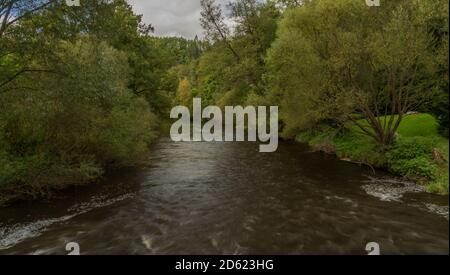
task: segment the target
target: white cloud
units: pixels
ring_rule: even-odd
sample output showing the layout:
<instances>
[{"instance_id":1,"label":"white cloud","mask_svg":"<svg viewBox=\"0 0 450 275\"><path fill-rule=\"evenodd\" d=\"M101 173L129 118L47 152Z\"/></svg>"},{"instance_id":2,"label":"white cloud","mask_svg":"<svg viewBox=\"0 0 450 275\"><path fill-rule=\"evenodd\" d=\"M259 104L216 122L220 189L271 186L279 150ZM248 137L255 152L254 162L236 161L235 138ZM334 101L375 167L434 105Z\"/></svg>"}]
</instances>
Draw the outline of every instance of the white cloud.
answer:
<instances>
[{"instance_id":1,"label":"white cloud","mask_svg":"<svg viewBox=\"0 0 450 275\"><path fill-rule=\"evenodd\" d=\"M129 2L133 7L134 11L138 14L142 14L144 22L150 24L155 27L155 35L162 36L180 36L188 38L193 38L197 35L202 38L203 32L199 22L201 9L200 4L200 0L129 0ZM228 3L231 0L221 0L217 3L221 3L224 8L224 4Z\"/></svg>"}]
</instances>

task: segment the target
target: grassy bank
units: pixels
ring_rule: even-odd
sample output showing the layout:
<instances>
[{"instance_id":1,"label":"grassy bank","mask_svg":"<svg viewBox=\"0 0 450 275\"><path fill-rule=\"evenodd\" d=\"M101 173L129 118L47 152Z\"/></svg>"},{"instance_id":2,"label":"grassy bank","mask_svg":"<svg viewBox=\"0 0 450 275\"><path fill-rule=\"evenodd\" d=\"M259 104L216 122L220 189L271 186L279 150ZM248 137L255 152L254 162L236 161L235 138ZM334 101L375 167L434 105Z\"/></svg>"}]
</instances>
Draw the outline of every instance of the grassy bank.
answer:
<instances>
[{"instance_id":1,"label":"grassy bank","mask_svg":"<svg viewBox=\"0 0 450 275\"><path fill-rule=\"evenodd\" d=\"M340 131L325 125L316 128L307 132L302 133L296 138L300 142L307 142L316 150L337 155L339 158L363 163L380 168L385 168L396 174L424 185L430 192L442 194L448 194L449 168L448 162L449 152L449 140L439 135L438 130L439 125L433 116L426 114L417 114L405 117L399 128L397 138L395 143L387 152L382 153L379 148L372 139L363 134L361 130L353 125L346 125L345 129Z\"/></svg>"}]
</instances>

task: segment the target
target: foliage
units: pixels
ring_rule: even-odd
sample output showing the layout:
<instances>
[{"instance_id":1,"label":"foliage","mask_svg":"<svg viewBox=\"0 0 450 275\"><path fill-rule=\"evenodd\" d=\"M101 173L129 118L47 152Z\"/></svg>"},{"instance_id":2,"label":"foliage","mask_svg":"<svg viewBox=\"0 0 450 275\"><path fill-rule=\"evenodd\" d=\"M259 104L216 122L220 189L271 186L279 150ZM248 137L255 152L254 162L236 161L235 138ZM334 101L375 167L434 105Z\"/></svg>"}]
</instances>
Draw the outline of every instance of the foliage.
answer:
<instances>
[{"instance_id":1,"label":"foliage","mask_svg":"<svg viewBox=\"0 0 450 275\"><path fill-rule=\"evenodd\" d=\"M193 40L189 40L185 38L179 37L152 37L151 40L153 40L155 44L158 49L162 49L164 56L164 60L172 66L178 65L182 64L187 65L191 62L199 58L209 45L205 42L200 40L197 35Z\"/></svg>"},{"instance_id":2,"label":"foliage","mask_svg":"<svg viewBox=\"0 0 450 275\"><path fill-rule=\"evenodd\" d=\"M150 143L157 137L158 118L152 111L151 106L158 105L157 113L171 104L160 103L170 96L162 94L162 88L171 88L168 67L173 65L163 63L161 52L148 36L148 32L151 28L142 24L139 16L134 15L126 1L117 0L107 3L91 0L86 0L79 9L69 9L62 1L55 1L35 13L28 13L6 29L0 39L0 140L0 203L13 199L28 197L34 198L47 195L53 191L72 185L90 183L99 178L107 168L138 164L147 157ZM145 92L136 90L147 85Z\"/></svg>"},{"instance_id":3,"label":"foliage","mask_svg":"<svg viewBox=\"0 0 450 275\"><path fill-rule=\"evenodd\" d=\"M433 97L433 87L437 74L437 62L431 49L433 40L427 26L428 14L438 8L415 1L400 1L386 3L375 9L366 6L363 2L347 0L337 1L324 0L308 2L298 8L287 11L278 31L278 38L270 51L268 59L269 72L267 77L271 87L271 97L277 99L282 109L282 118L286 125L284 134L289 136L327 120L333 120L336 125L351 121L367 135L373 138L382 148L386 148L394 141L396 133L405 113ZM364 125L352 118L353 113L361 114L369 122ZM390 116L388 120L380 121L379 116Z\"/></svg>"},{"instance_id":4,"label":"foliage","mask_svg":"<svg viewBox=\"0 0 450 275\"><path fill-rule=\"evenodd\" d=\"M46 189L51 188L54 181L61 185L61 177L65 178L66 183L76 183L91 180L100 174L107 165L130 165L143 158L148 151L148 145L155 137L154 128L157 120L151 113L147 102L135 96L126 88L128 71L125 55L109 46L104 42L99 42L94 39L87 38L79 40L75 44L64 42L58 55L65 63L54 65L62 75L57 77L53 75L30 80L33 83L38 83L32 91L18 89L14 94L8 93L1 98L3 112L0 115L0 130L3 150L2 159L5 168L2 172L2 185L14 184L40 186ZM51 175L55 176L59 180L49 179Z\"/></svg>"},{"instance_id":5,"label":"foliage","mask_svg":"<svg viewBox=\"0 0 450 275\"><path fill-rule=\"evenodd\" d=\"M275 39L277 26L281 14L274 1L239 0L229 4L229 15L228 20L233 20L235 28L233 32L229 29L228 25L224 23L226 19L219 5L212 0L203 0L202 5L202 17L201 21L211 45L205 53L201 56L199 61L193 69L196 73L195 78L190 80L198 95L204 96L222 106L229 105L245 105L249 95L261 95L266 88L262 77L266 71L265 58L268 50Z\"/></svg>"},{"instance_id":6,"label":"foliage","mask_svg":"<svg viewBox=\"0 0 450 275\"><path fill-rule=\"evenodd\" d=\"M437 1L433 1L429 2L430 5L434 5L438 7L437 9L433 9L432 15L427 17L427 22L429 26L430 33L432 34L434 43L434 48L436 59L438 66L438 71L435 88L437 91L436 95L431 101L426 111L431 112L438 119L439 125L439 130L442 135L448 138L449 134L449 110L448 106L449 100L449 51L449 15L449 8L448 1L441 0Z\"/></svg>"},{"instance_id":7,"label":"foliage","mask_svg":"<svg viewBox=\"0 0 450 275\"><path fill-rule=\"evenodd\" d=\"M414 138L400 139L386 155L388 164L391 170L397 173L412 179L427 181L435 181L438 170L438 166L433 159L433 149L435 148L436 140L432 138L416 137L412 137Z\"/></svg>"}]
</instances>

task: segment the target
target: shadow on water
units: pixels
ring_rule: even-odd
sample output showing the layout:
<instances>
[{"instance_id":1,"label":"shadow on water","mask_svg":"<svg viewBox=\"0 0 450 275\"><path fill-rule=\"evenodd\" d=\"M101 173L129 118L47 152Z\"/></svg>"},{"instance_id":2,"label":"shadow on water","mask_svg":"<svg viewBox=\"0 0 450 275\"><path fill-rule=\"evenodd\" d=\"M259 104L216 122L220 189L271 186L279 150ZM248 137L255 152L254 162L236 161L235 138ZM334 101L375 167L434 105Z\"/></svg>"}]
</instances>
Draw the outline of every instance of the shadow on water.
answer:
<instances>
[{"instance_id":1,"label":"shadow on water","mask_svg":"<svg viewBox=\"0 0 450 275\"><path fill-rule=\"evenodd\" d=\"M154 146L148 167L121 170L110 173L101 184L72 189L49 201L25 203L0 210L0 254L66 254L65 245L70 242L80 243L81 254L364 254L367 242L379 242L383 254L449 254L448 197L427 194L417 185L399 180L380 171L375 176L368 168L340 161L333 157L310 152L305 145L283 141L276 153L266 154L258 153L258 143L174 143L167 139L162 139Z\"/></svg>"}]
</instances>

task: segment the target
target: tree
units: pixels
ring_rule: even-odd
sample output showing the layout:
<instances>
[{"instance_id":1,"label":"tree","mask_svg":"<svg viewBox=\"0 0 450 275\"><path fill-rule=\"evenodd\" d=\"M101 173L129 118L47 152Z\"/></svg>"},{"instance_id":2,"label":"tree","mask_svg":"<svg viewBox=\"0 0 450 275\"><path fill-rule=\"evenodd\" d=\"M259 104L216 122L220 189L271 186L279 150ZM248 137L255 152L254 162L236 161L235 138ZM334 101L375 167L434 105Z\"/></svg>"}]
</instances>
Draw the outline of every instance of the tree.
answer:
<instances>
[{"instance_id":1,"label":"tree","mask_svg":"<svg viewBox=\"0 0 450 275\"><path fill-rule=\"evenodd\" d=\"M305 0L276 0L275 2L280 6L285 9L294 8L298 7L304 4Z\"/></svg>"},{"instance_id":2,"label":"tree","mask_svg":"<svg viewBox=\"0 0 450 275\"><path fill-rule=\"evenodd\" d=\"M198 74L198 81L191 81L194 90L198 95L214 101L219 105L245 105L248 97L254 94L262 94L265 87L262 77L266 70L265 62L266 54L275 38L278 20L282 14L273 1L239 0L228 4L229 16L225 19L219 6L214 4L214 1L205 1L202 22L206 32L211 40L211 45L202 55L195 70ZM226 44L219 32L214 22L220 22L227 35ZM232 22L233 32L231 33L225 21ZM220 18L215 20L208 20L207 14L215 14L214 18Z\"/></svg>"},{"instance_id":3,"label":"tree","mask_svg":"<svg viewBox=\"0 0 450 275\"><path fill-rule=\"evenodd\" d=\"M41 11L56 1L52 0L0 0L0 40L8 28L19 22L24 18L35 14Z\"/></svg>"},{"instance_id":4,"label":"tree","mask_svg":"<svg viewBox=\"0 0 450 275\"><path fill-rule=\"evenodd\" d=\"M424 2L431 6L426 9L430 11L425 18L425 20L428 26L433 39L433 50L436 62L438 65L438 72L437 77L435 80L435 86L437 89L437 93L429 106L427 106L426 111L428 111L435 115L440 125L440 131L442 135L448 137L449 135L449 110L448 106L449 100L449 15L449 5L448 1L441 0L437 1Z\"/></svg>"},{"instance_id":5,"label":"tree","mask_svg":"<svg viewBox=\"0 0 450 275\"><path fill-rule=\"evenodd\" d=\"M176 98L177 104L180 104L186 106L191 106L193 95L192 97L191 86L188 79L186 78L184 78L180 80L179 85L177 92Z\"/></svg>"},{"instance_id":6,"label":"tree","mask_svg":"<svg viewBox=\"0 0 450 275\"><path fill-rule=\"evenodd\" d=\"M348 0L338 1L325 0L309 2L299 8L288 11L280 27L278 40L271 51L269 59L272 74L268 76L272 82L272 96L280 101L285 122L287 126L286 132L291 134L313 126L322 121L331 120L341 124L349 120L360 128L365 134L371 137L385 150L394 140L397 130L405 114L431 98L433 89L429 89L429 81L435 74L435 64L430 47L431 39L424 21L425 7L414 1L401 1L384 5L376 9L368 7L363 3ZM361 18L370 18L370 20L361 20ZM355 114L361 115L362 121Z\"/></svg>"},{"instance_id":7,"label":"tree","mask_svg":"<svg viewBox=\"0 0 450 275\"><path fill-rule=\"evenodd\" d=\"M57 1L48 1L40 0L36 1L26 0L0 0L0 93L10 90L12 82L26 75L49 73L56 73L50 68L37 66L32 62L33 56L40 55L52 59L52 54L48 46L51 42L51 38L45 41L42 35L38 35L36 32L35 24L25 23L23 22L30 22L30 18L35 17L43 12L52 6L57 5Z\"/></svg>"},{"instance_id":8,"label":"tree","mask_svg":"<svg viewBox=\"0 0 450 275\"><path fill-rule=\"evenodd\" d=\"M156 137L155 132L158 122L149 103L165 107L159 100L166 97L157 97L166 68L172 65L164 63L163 56L149 37L150 26L142 24L139 16L133 13L130 5L124 0L103 1L84 0L81 7L68 7L64 1L20 1L0 0L1 35L0 42L0 193L12 196L42 196L53 190L76 184L90 183L98 178L107 167L132 165L140 161L147 155L150 142ZM139 92L144 86L148 87L149 91Z\"/></svg>"},{"instance_id":9,"label":"tree","mask_svg":"<svg viewBox=\"0 0 450 275\"><path fill-rule=\"evenodd\" d=\"M240 71L245 73L242 77L255 93L261 94L264 89L264 84L261 78L265 71L265 63L266 53L275 39L278 21L281 15L274 2L262 2L255 0L238 0L229 4L231 12L230 18L235 22L234 41L233 41L241 56L242 62Z\"/></svg>"},{"instance_id":10,"label":"tree","mask_svg":"<svg viewBox=\"0 0 450 275\"><path fill-rule=\"evenodd\" d=\"M222 11L220 5L217 5L214 0L201 0L201 6L202 8L200 21L203 28L208 39L213 42L220 42L224 43L234 56L237 62L240 63L240 57L229 41L230 32L229 28L224 21L224 16L222 15Z\"/></svg>"}]
</instances>

